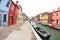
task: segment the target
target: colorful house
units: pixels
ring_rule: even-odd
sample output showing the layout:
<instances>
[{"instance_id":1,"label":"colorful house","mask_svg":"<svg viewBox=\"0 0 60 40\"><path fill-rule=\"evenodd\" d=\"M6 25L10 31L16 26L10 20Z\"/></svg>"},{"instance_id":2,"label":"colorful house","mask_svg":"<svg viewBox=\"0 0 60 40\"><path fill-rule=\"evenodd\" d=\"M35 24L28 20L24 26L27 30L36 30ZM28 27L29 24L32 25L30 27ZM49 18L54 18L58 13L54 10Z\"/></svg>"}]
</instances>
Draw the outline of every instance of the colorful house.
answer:
<instances>
[{"instance_id":1,"label":"colorful house","mask_svg":"<svg viewBox=\"0 0 60 40\"><path fill-rule=\"evenodd\" d=\"M22 13L23 17L23 22L26 21L26 14L24 13Z\"/></svg>"},{"instance_id":2,"label":"colorful house","mask_svg":"<svg viewBox=\"0 0 60 40\"><path fill-rule=\"evenodd\" d=\"M38 18L36 17L34 17L34 22L38 23L37 22Z\"/></svg>"},{"instance_id":3,"label":"colorful house","mask_svg":"<svg viewBox=\"0 0 60 40\"><path fill-rule=\"evenodd\" d=\"M42 23L42 13L40 13L40 23Z\"/></svg>"},{"instance_id":4,"label":"colorful house","mask_svg":"<svg viewBox=\"0 0 60 40\"><path fill-rule=\"evenodd\" d=\"M29 21L30 19L27 15L26 17L26 21Z\"/></svg>"},{"instance_id":5,"label":"colorful house","mask_svg":"<svg viewBox=\"0 0 60 40\"><path fill-rule=\"evenodd\" d=\"M40 13L38 16L38 23L40 23Z\"/></svg>"},{"instance_id":6,"label":"colorful house","mask_svg":"<svg viewBox=\"0 0 60 40\"><path fill-rule=\"evenodd\" d=\"M57 11L54 10L52 13L52 18L53 20L51 28L52 27L58 29L60 29L60 9L59 7Z\"/></svg>"},{"instance_id":7,"label":"colorful house","mask_svg":"<svg viewBox=\"0 0 60 40\"><path fill-rule=\"evenodd\" d=\"M53 20L52 19L52 13L47 14L49 15L48 19L48 23L50 27L51 25Z\"/></svg>"},{"instance_id":8,"label":"colorful house","mask_svg":"<svg viewBox=\"0 0 60 40\"><path fill-rule=\"evenodd\" d=\"M0 26L8 26L8 16L9 10L12 0L7 0L3 1L5 0L0 0Z\"/></svg>"},{"instance_id":9,"label":"colorful house","mask_svg":"<svg viewBox=\"0 0 60 40\"><path fill-rule=\"evenodd\" d=\"M33 16L30 20L30 21L34 21L34 17Z\"/></svg>"},{"instance_id":10,"label":"colorful house","mask_svg":"<svg viewBox=\"0 0 60 40\"><path fill-rule=\"evenodd\" d=\"M17 16L18 12L17 14L18 10L18 1L16 1L16 5L14 2L11 3L8 16L8 24L9 26L17 23Z\"/></svg>"},{"instance_id":11,"label":"colorful house","mask_svg":"<svg viewBox=\"0 0 60 40\"><path fill-rule=\"evenodd\" d=\"M22 14L22 8L19 4L18 7L19 8L18 11L17 19L17 23L22 23L23 22L22 17L23 17Z\"/></svg>"},{"instance_id":12,"label":"colorful house","mask_svg":"<svg viewBox=\"0 0 60 40\"><path fill-rule=\"evenodd\" d=\"M22 13L23 17L23 23L25 21L29 21L31 19L24 13Z\"/></svg>"},{"instance_id":13,"label":"colorful house","mask_svg":"<svg viewBox=\"0 0 60 40\"><path fill-rule=\"evenodd\" d=\"M37 18L37 23L40 23L40 14L38 14L37 16L38 20Z\"/></svg>"},{"instance_id":14,"label":"colorful house","mask_svg":"<svg viewBox=\"0 0 60 40\"><path fill-rule=\"evenodd\" d=\"M42 16L41 20L41 24L46 25L48 25L48 15L49 17L48 13L50 12L45 12L41 14Z\"/></svg>"},{"instance_id":15,"label":"colorful house","mask_svg":"<svg viewBox=\"0 0 60 40\"><path fill-rule=\"evenodd\" d=\"M40 14L38 14L34 19L36 23L40 23Z\"/></svg>"}]
</instances>

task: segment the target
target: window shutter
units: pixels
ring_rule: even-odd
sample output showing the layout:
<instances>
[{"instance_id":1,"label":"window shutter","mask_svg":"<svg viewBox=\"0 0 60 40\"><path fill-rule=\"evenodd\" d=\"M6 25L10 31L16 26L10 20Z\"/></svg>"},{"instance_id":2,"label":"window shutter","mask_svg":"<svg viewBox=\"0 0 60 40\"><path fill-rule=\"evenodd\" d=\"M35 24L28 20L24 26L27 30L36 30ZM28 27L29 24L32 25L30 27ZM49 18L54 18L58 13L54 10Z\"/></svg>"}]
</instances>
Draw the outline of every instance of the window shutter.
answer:
<instances>
[{"instance_id":1,"label":"window shutter","mask_svg":"<svg viewBox=\"0 0 60 40\"><path fill-rule=\"evenodd\" d=\"M8 7L9 7L10 2L8 1L7 5L5 6Z\"/></svg>"}]
</instances>

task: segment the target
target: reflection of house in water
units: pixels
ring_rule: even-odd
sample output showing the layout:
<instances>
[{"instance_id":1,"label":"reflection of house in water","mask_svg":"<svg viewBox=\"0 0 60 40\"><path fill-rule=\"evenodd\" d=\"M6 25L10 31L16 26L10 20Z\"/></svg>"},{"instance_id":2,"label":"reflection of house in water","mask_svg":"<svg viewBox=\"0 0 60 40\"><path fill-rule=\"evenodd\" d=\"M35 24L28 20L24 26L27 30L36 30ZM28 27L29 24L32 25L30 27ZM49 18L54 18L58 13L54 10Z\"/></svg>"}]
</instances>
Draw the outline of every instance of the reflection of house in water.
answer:
<instances>
[{"instance_id":1,"label":"reflection of house in water","mask_svg":"<svg viewBox=\"0 0 60 40\"><path fill-rule=\"evenodd\" d=\"M8 26L8 16L10 5L12 1L13 0L7 0L3 1L5 0L0 0L0 26Z\"/></svg>"}]
</instances>

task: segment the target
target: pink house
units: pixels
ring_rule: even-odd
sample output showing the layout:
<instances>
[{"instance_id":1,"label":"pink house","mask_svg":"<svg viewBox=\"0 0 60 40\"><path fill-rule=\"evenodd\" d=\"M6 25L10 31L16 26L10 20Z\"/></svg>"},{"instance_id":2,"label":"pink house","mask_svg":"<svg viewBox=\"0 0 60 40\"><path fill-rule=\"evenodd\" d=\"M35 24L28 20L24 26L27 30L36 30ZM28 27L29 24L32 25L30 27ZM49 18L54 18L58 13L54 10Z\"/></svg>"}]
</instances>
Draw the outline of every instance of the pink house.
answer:
<instances>
[{"instance_id":1,"label":"pink house","mask_svg":"<svg viewBox=\"0 0 60 40\"><path fill-rule=\"evenodd\" d=\"M54 10L52 13L52 18L53 22L52 20L52 26L51 27L58 29L60 29L60 9L59 7L57 11Z\"/></svg>"}]
</instances>

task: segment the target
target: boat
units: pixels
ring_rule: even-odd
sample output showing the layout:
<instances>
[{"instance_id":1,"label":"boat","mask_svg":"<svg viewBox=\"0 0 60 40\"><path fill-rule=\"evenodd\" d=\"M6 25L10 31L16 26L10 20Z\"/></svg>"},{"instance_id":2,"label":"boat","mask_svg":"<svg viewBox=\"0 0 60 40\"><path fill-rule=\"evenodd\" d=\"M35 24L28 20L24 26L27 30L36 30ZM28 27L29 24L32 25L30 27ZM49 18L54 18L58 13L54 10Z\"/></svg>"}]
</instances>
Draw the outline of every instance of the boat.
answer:
<instances>
[{"instance_id":1,"label":"boat","mask_svg":"<svg viewBox=\"0 0 60 40\"><path fill-rule=\"evenodd\" d=\"M34 27L35 30L38 34L43 40L49 40L49 39L51 35L50 33L37 26L35 24Z\"/></svg>"}]
</instances>

